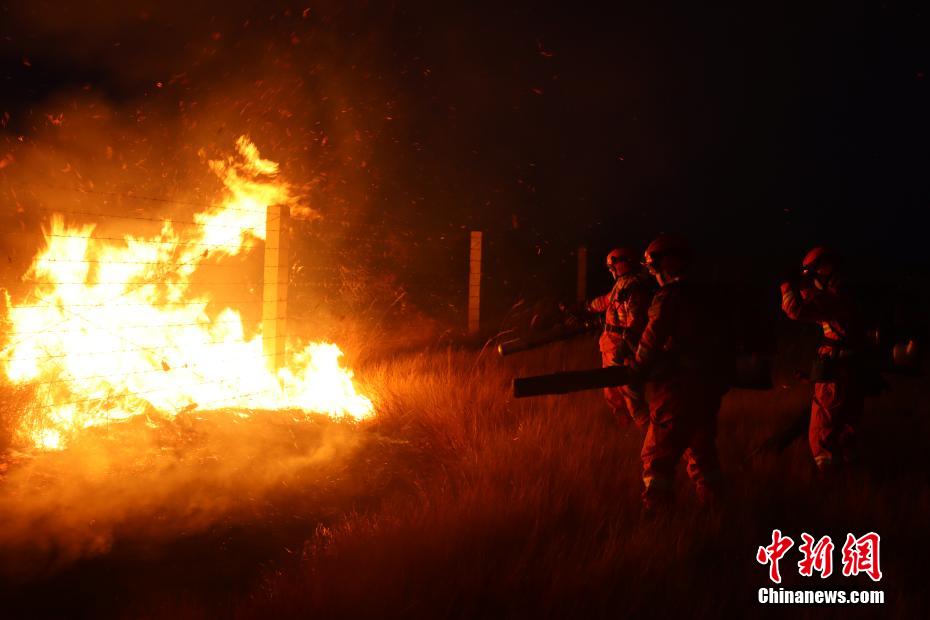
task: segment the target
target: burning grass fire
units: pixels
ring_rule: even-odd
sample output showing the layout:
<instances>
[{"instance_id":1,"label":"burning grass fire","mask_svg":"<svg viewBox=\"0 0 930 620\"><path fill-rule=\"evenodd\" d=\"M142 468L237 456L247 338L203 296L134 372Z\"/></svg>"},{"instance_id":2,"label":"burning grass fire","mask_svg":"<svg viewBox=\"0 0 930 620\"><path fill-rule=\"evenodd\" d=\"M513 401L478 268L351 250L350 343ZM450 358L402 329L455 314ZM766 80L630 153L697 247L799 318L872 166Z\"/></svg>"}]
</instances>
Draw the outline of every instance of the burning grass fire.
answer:
<instances>
[{"instance_id":1,"label":"burning grass fire","mask_svg":"<svg viewBox=\"0 0 930 620\"><path fill-rule=\"evenodd\" d=\"M287 184L278 178L278 164L261 158L255 145L242 135L237 142L237 155L208 163L225 184L225 199L184 222L165 219L158 234L149 238L132 236L94 237L95 224L70 225L61 214L54 214L45 232L46 247L38 253L24 278L33 288L24 298L15 300L5 291L9 327L7 343L0 354L0 361L10 383L34 387L34 398L18 430L18 439L42 449L60 449L84 429L144 415L172 417L183 411L230 409L298 410L359 419L372 415L373 403L354 388L351 371L340 367L341 350L333 343L290 341L285 362L276 369L264 351L261 330L249 338L242 315L230 301L193 289L193 276L207 260L248 254L266 235L266 209L272 205L288 205L294 201Z\"/></svg>"}]
</instances>

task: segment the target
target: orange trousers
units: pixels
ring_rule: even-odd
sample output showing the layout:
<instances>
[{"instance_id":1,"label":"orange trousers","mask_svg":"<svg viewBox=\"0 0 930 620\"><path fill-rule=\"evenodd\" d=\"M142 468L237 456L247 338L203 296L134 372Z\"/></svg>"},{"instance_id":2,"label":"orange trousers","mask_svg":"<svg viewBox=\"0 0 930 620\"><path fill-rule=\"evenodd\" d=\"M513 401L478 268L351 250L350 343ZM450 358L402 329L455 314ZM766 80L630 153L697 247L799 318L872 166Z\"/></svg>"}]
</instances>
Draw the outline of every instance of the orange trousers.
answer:
<instances>
[{"instance_id":1,"label":"orange trousers","mask_svg":"<svg viewBox=\"0 0 930 620\"><path fill-rule=\"evenodd\" d=\"M864 396L855 380L844 378L833 382L815 383L808 437L812 454L819 469L824 471L834 465L846 464L855 459L856 441L856 432L862 415Z\"/></svg>"},{"instance_id":2,"label":"orange trousers","mask_svg":"<svg viewBox=\"0 0 930 620\"><path fill-rule=\"evenodd\" d=\"M649 422L649 410L641 386L619 386L604 388L604 397L608 404L623 423L631 419L641 428L645 429ZM615 351L602 351L602 367L615 366Z\"/></svg>"},{"instance_id":3,"label":"orange trousers","mask_svg":"<svg viewBox=\"0 0 930 620\"><path fill-rule=\"evenodd\" d=\"M643 486L642 500L646 508L654 509L671 500L675 469L682 456L686 461L688 474L694 484L699 498L703 501L712 501L718 490L721 481L720 468L716 446L717 418L723 391L713 386L712 382L693 377L679 376L668 380L647 382L645 394L649 409L650 423L641 451Z\"/></svg>"}]
</instances>

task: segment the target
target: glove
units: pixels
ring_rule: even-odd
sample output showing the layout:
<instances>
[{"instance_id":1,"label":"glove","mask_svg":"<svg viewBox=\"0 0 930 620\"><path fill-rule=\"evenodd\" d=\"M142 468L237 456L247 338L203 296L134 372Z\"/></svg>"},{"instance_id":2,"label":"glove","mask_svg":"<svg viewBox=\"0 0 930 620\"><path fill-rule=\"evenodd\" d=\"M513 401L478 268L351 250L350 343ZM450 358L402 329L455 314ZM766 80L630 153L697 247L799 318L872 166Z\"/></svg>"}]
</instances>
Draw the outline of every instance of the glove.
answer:
<instances>
[{"instance_id":1,"label":"glove","mask_svg":"<svg viewBox=\"0 0 930 620\"><path fill-rule=\"evenodd\" d=\"M790 272L786 273L782 279L781 288L782 292L784 292L788 289L792 289L796 292L800 293L806 290L815 288L812 276L806 276L791 270Z\"/></svg>"}]
</instances>

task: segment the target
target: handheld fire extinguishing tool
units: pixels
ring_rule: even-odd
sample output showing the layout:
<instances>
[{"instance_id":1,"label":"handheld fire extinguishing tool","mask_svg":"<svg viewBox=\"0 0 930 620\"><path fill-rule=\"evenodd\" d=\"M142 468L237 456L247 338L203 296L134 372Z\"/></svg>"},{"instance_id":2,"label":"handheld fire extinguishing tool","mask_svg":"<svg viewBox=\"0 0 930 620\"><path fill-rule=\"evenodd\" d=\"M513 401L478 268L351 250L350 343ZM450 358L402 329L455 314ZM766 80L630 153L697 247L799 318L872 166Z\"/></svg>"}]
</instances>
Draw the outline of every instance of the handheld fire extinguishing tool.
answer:
<instances>
[{"instance_id":1,"label":"handheld fire extinguishing tool","mask_svg":"<svg viewBox=\"0 0 930 620\"><path fill-rule=\"evenodd\" d=\"M870 390L873 394L888 388L881 373L917 375L922 367L922 348L917 338L899 330L871 326L863 338L865 344L861 364L864 370L862 380L871 382ZM564 394L580 391L625 385L637 379L628 367L621 366L565 371L543 375L514 378L512 386L514 398ZM500 356L507 356L603 329L600 318L581 318L570 312L567 322L553 329L528 338L511 340L498 346ZM762 390L773 389L772 373L773 359L763 352L745 351L734 355L730 380L731 388ZM784 427L765 440L750 454L750 458L767 453L781 453L805 432L810 412L808 407ZM817 257L826 255L812 251L803 263L800 271L791 275L788 282L800 292L821 290L826 284L817 268ZM794 373L798 380L811 383L830 381L836 369L827 361L817 360L810 371Z\"/></svg>"}]
</instances>

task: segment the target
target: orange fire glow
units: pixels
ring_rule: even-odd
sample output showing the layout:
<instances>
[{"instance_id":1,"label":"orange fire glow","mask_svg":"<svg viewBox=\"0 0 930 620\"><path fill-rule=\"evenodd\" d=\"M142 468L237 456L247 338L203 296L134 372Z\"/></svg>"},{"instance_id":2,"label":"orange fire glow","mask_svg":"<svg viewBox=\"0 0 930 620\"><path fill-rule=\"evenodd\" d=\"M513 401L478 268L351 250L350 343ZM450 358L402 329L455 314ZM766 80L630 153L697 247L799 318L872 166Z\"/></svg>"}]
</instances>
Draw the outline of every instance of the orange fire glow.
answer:
<instances>
[{"instance_id":1,"label":"orange fire glow","mask_svg":"<svg viewBox=\"0 0 930 620\"><path fill-rule=\"evenodd\" d=\"M46 243L23 278L34 285L28 296L14 302L5 290L9 329L0 360L8 379L15 384L32 384L36 396L19 429L20 437L43 449L59 449L83 429L143 415L172 417L184 411L234 409L246 416L245 409L292 409L358 419L372 415L373 403L355 389L351 372L340 366L341 351L334 343L289 341L285 365L274 371L264 355L261 332L247 339L241 313L229 306L216 313L216 299L193 291L192 277L205 259L248 253L266 234L266 208L292 202L289 186L278 178L278 164L261 158L255 145L243 136L238 139L236 156L210 162L211 169L222 179L226 189L224 200L182 224L166 219L156 237L94 237L95 225L69 225L62 215L53 215L45 232Z\"/></svg>"}]
</instances>

